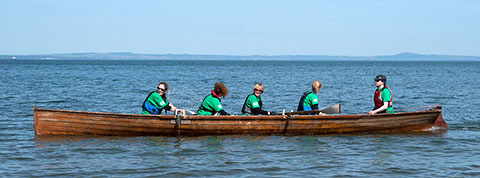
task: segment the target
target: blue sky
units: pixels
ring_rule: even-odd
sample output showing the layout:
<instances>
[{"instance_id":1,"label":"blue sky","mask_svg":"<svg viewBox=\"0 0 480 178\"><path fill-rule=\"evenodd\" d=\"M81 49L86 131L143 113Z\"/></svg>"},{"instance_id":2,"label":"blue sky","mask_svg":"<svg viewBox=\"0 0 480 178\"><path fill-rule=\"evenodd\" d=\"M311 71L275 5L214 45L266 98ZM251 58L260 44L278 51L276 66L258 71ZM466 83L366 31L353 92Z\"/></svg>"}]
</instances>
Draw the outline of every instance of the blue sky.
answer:
<instances>
[{"instance_id":1,"label":"blue sky","mask_svg":"<svg viewBox=\"0 0 480 178\"><path fill-rule=\"evenodd\" d=\"M476 0L381 0L297 1L267 0L257 1L246 0L238 1L221 0L187 1L133 0L1 0L0 4L0 54L38 54L88 52L130 52L152 54L208 54L231 55L340 55L363 56L396 54L402 52L413 52L425 54L480 55L480 1Z\"/></svg>"}]
</instances>

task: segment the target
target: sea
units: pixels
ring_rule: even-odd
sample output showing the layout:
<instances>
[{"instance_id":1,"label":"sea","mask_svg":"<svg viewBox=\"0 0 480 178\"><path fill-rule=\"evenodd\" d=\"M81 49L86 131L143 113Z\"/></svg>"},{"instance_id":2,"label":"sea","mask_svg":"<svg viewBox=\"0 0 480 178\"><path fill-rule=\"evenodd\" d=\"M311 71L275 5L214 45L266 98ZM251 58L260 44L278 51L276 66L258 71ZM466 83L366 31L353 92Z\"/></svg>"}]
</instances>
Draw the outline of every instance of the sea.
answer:
<instances>
[{"instance_id":1,"label":"sea","mask_svg":"<svg viewBox=\"0 0 480 178\"><path fill-rule=\"evenodd\" d=\"M480 61L356 61L241 60L0 60L0 177L480 177ZM446 130L392 134L279 135L251 135L180 137L154 136L144 137L90 136L35 136L33 121L33 107L68 110L121 113L140 113L142 103L147 95L156 88L160 81L168 81L167 99L178 108L196 111L203 99L213 88L214 82L224 82L231 93L222 100L223 108L231 114L239 114L246 96L252 93L254 84L259 81L265 85L265 91L262 95L264 110L279 112L294 110L303 92L310 90L312 81L319 80L324 84L318 95L320 107L335 104L342 104L342 114L365 114L373 107L374 77L378 74L387 75L387 84L393 92L393 105L396 110L435 105L443 105L443 116L449 126Z\"/></svg>"}]
</instances>

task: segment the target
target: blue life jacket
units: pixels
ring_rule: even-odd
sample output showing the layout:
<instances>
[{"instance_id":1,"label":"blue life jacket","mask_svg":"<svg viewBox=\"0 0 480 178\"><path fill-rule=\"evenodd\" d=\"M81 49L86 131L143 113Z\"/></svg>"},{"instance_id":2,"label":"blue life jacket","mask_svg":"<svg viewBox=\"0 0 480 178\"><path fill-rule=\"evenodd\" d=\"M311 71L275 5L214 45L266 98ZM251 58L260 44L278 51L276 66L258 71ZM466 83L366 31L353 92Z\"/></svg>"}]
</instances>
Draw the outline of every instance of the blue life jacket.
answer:
<instances>
[{"instance_id":1,"label":"blue life jacket","mask_svg":"<svg viewBox=\"0 0 480 178\"><path fill-rule=\"evenodd\" d=\"M304 105L304 102L307 96L311 93L313 93L313 91L308 91L304 93L301 98L298 105L297 111L310 111L313 109L309 106Z\"/></svg>"},{"instance_id":2,"label":"blue life jacket","mask_svg":"<svg viewBox=\"0 0 480 178\"><path fill-rule=\"evenodd\" d=\"M148 112L153 115L158 115L162 113L162 109L157 107L156 106L152 104L147 101L148 99L155 91L152 91L146 98L144 101L142 106L143 110Z\"/></svg>"}]
</instances>

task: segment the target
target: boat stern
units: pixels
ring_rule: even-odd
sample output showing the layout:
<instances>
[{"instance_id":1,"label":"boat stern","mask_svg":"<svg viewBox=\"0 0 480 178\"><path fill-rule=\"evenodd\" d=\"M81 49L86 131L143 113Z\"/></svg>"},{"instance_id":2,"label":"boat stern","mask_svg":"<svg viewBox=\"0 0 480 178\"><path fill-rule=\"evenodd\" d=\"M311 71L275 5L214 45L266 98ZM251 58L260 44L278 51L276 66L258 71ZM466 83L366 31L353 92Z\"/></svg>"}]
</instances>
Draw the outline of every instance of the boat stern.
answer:
<instances>
[{"instance_id":1,"label":"boat stern","mask_svg":"<svg viewBox=\"0 0 480 178\"><path fill-rule=\"evenodd\" d=\"M438 127L447 128L448 126L448 125L444 119L442 115L442 112L440 112L440 113L436 119L434 123L434 127ZM441 111L442 107L441 105L437 105L435 109L437 109Z\"/></svg>"}]
</instances>

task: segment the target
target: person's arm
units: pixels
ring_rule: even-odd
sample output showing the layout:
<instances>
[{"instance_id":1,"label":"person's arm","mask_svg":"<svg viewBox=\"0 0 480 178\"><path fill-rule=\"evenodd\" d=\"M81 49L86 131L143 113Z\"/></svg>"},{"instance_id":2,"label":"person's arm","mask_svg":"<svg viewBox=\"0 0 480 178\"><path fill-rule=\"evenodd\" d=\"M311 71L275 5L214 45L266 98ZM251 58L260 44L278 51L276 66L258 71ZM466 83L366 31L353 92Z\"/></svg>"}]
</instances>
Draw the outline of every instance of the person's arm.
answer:
<instances>
[{"instance_id":1,"label":"person's arm","mask_svg":"<svg viewBox=\"0 0 480 178\"><path fill-rule=\"evenodd\" d=\"M391 100L391 93L389 89L386 89L382 92L381 97L382 97L384 102L383 101L383 105L379 108L375 110L369 112L370 115L373 115L379 113L377 112L381 112L387 109L388 109L389 105L389 103Z\"/></svg>"},{"instance_id":2,"label":"person's arm","mask_svg":"<svg viewBox=\"0 0 480 178\"><path fill-rule=\"evenodd\" d=\"M167 111L172 111L172 109L171 105L168 105L163 108L164 109Z\"/></svg>"},{"instance_id":3,"label":"person's arm","mask_svg":"<svg viewBox=\"0 0 480 178\"><path fill-rule=\"evenodd\" d=\"M388 102L384 102L383 106L382 106L379 108L375 110L370 111L369 114L370 115L374 115L378 113L379 112L386 110L388 107Z\"/></svg>"},{"instance_id":4,"label":"person's arm","mask_svg":"<svg viewBox=\"0 0 480 178\"><path fill-rule=\"evenodd\" d=\"M318 102L319 104L318 100L318 96L315 94L310 94L309 97L310 97L309 99L311 103L310 103L311 105L311 109L314 110L318 110L318 104L319 106Z\"/></svg>"},{"instance_id":5,"label":"person's arm","mask_svg":"<svg viewBox=\"0 0 480 178\"><path fill-rule=\"evenodd\" d=\"M169 103L168 106L165 107L166 109L172 111L176 111L177 109L173 104Z\"/></svg>"},{"instance_id":6,"label":"person's arm","mask_svg":"<svg viewBox=\"0 0 480 178\"><path fill-rule=\"evenodd\" d=\"M221 115L231 115L223 109L222 103L220 103L220 100L214 100L217 102L214 102L213 107L213 109L219 113Z\"/></svg>"},{"instance_id":7,"label":"person's arm","mask_svg":"<svg viewBox=\"0 0 480 178\"><path fill-rule=\"evenodd\" d=\"M217 99L212 101L213 109L221 115L231 115L228 113L224 110L222 105L221 104L220 100Z\"/></svg>"},{"instance_id":8,"label":"person's arm","mask_svg":"<svg viewBox=\"0 0 480 178\"><path fill-rule=\"evenodd\" d=\"M159 113L160 112L163 110L167 111L171 109L169 105L169 102L164 100L160 95L157 94L159 93L153 93L151 97L151 102L160 109Z\"/></svg>"},{"instance_id":9,"label":"person's arm","mask_svg":"<svg viewBox=\"0 0 480 178\"><path fill-rule=\"evenodd\" d=\"M226 111L222 109L223 110L221 110L217 112L221 115L230 115L230 114L226 112Z\"/></svg>"},{"instance_id":10,"label":"person's arm","mask_svg":"<svg viewBox=\"0 0 480 178\"><path fill-rule=\"evenodd\" d=\"M251 111L253 115L260 115L258 114L266 115L270 115L270 112L268 111L262 110L258 107L259 108L252 108Z\"/></svg>"}]
</instances>

